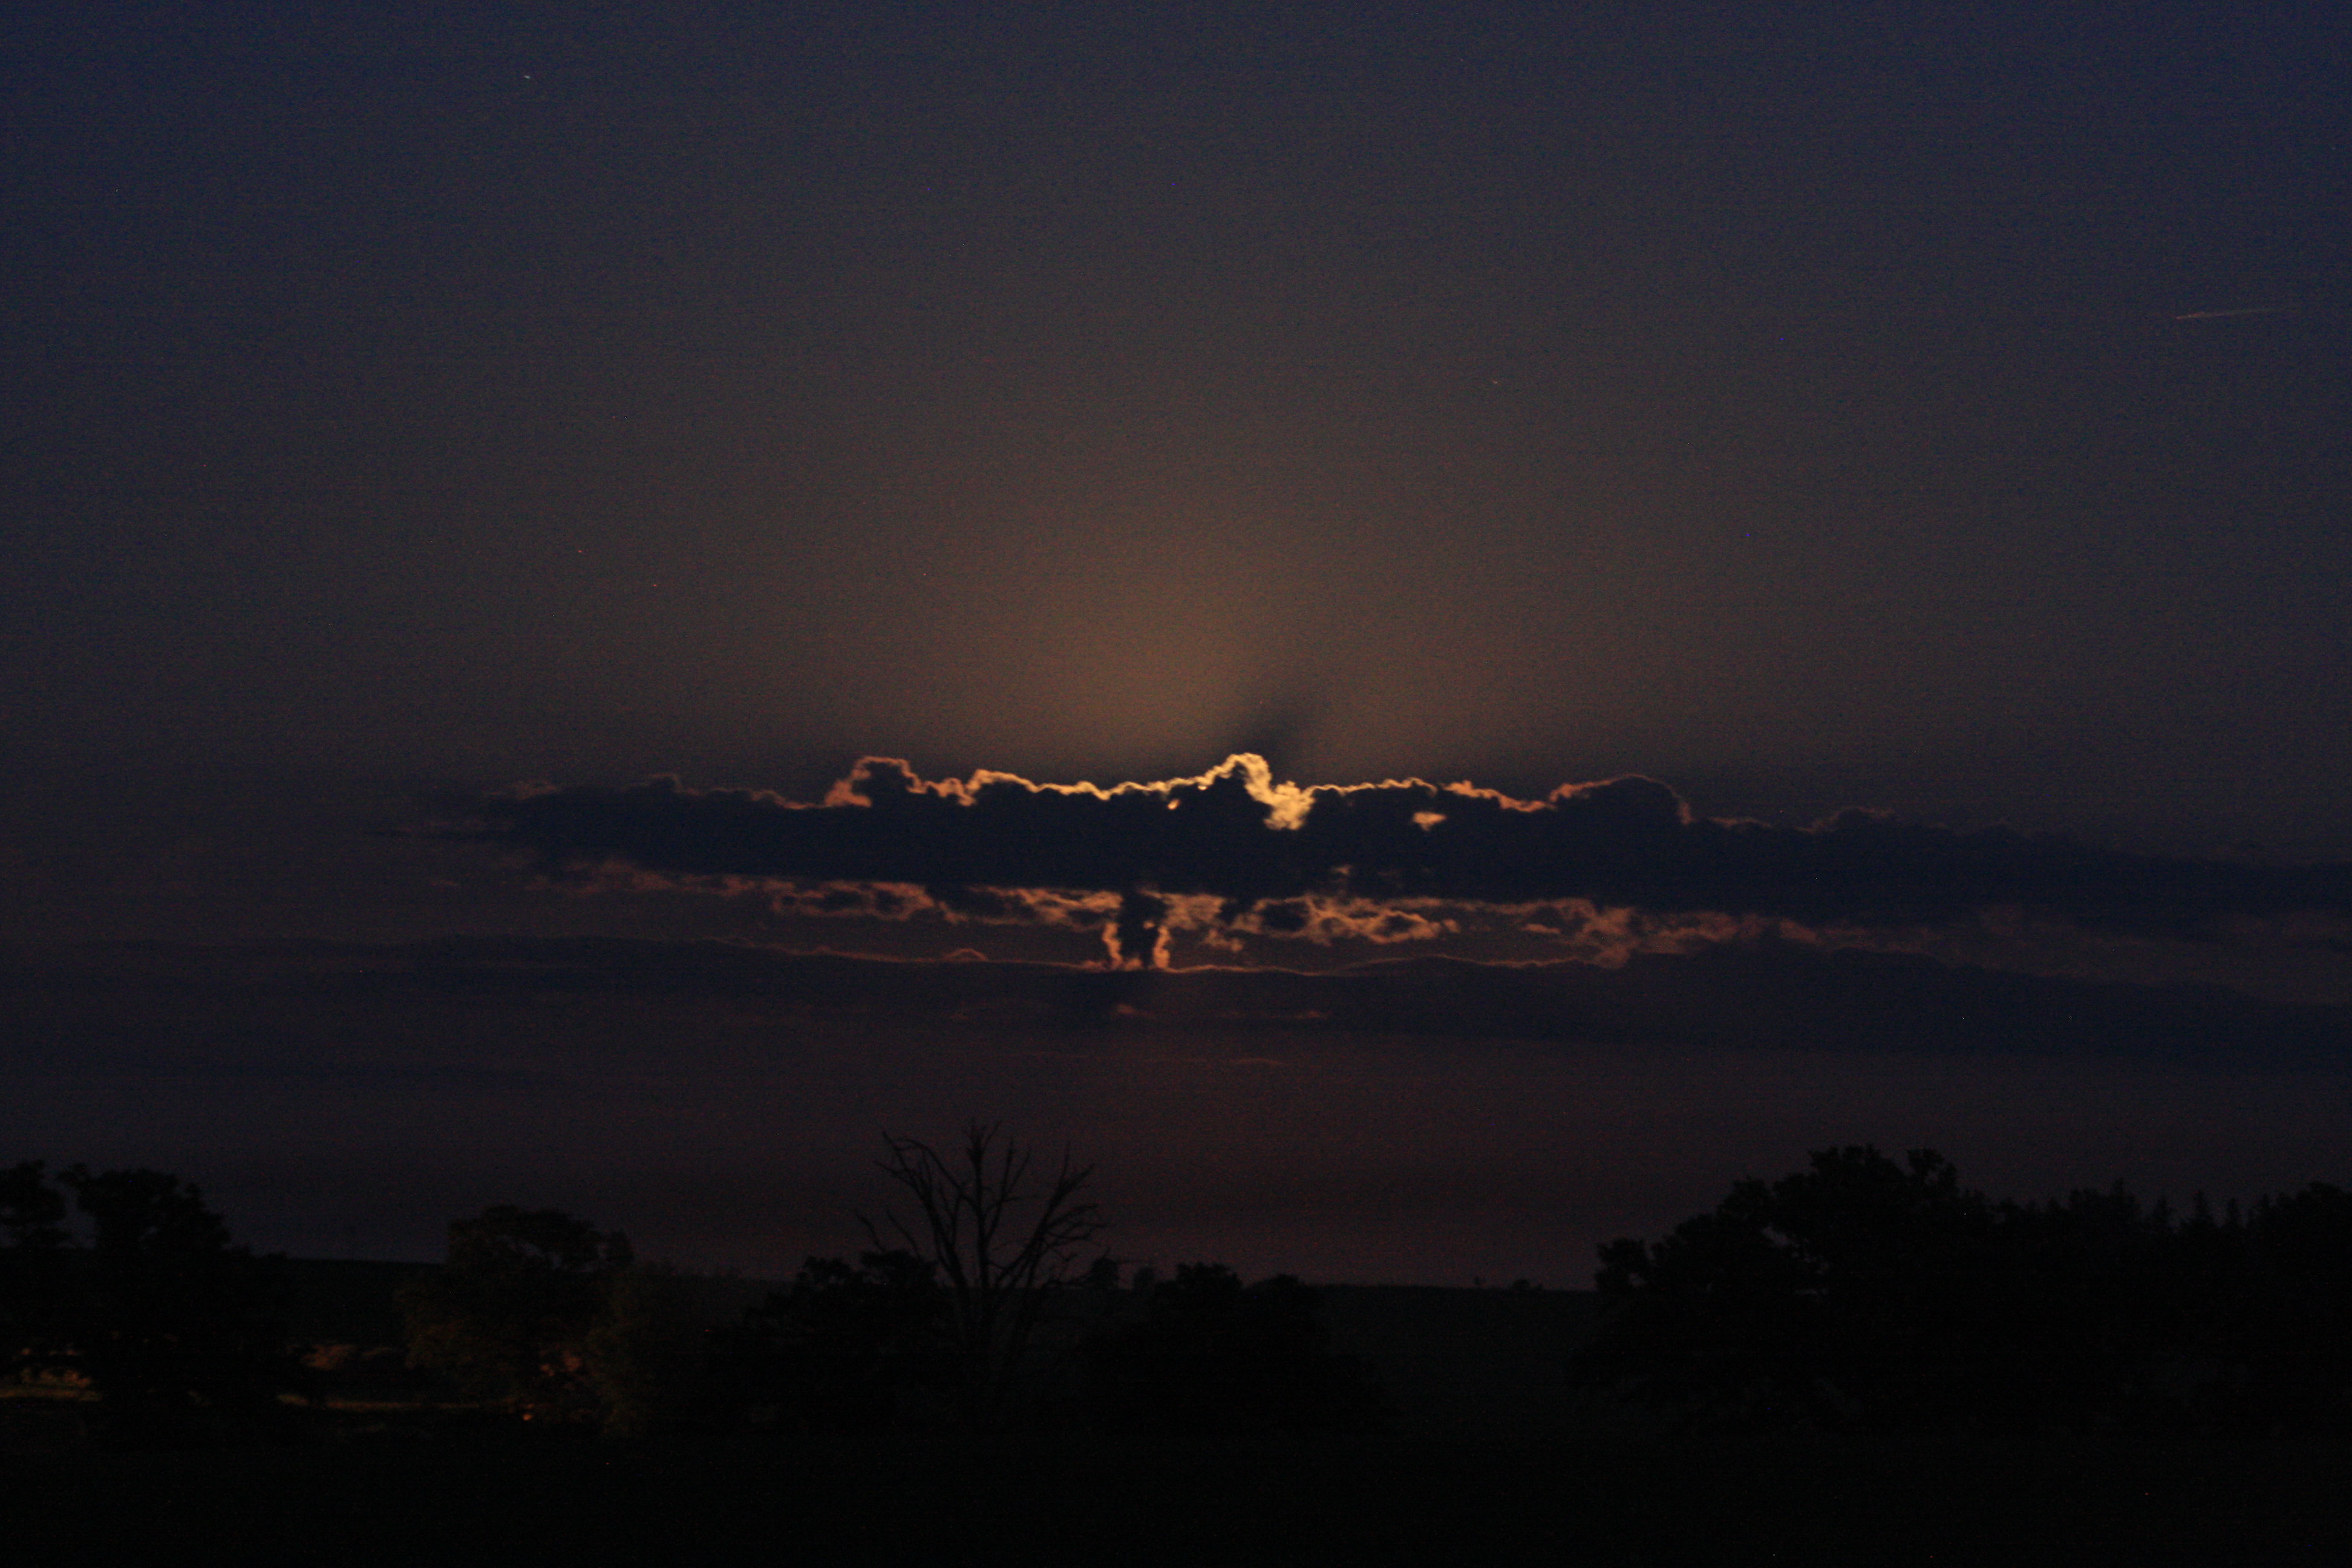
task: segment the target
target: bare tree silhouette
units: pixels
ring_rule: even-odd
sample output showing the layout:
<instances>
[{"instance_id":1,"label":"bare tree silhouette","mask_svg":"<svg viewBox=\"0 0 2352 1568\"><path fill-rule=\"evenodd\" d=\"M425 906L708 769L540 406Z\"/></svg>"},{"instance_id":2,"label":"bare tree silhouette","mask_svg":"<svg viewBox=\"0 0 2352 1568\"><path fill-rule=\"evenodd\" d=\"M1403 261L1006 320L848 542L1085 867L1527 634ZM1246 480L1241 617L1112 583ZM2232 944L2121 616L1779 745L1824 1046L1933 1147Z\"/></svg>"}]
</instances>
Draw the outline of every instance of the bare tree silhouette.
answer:
<instances>
[{"instance_id":1,"label":"bare tree silhouette","mask_svg":"<svg viewBox=\"0 0 2352 1568\"><path fill-rule=\"evenodd\" d=\"M1051 1299L1078 1273L1077 1261L1104 1226L1097 1205L1083 1197L1095 1167L1075 1165L1066 1146L1050 1175L1038 1169L1035 1152L992 1123L969 1122L961 1145L944 1154L921 1141L885 1133L888 1152L877 1164L915 1205L911 1217L886 1208L879 1223L859 1216L877 1252L902 1248L934 1265L948 1294L950 1341L961 1367L963 1418L978 1428L995 1426L1005 1417Z\"/></svg>"}]
</instances>

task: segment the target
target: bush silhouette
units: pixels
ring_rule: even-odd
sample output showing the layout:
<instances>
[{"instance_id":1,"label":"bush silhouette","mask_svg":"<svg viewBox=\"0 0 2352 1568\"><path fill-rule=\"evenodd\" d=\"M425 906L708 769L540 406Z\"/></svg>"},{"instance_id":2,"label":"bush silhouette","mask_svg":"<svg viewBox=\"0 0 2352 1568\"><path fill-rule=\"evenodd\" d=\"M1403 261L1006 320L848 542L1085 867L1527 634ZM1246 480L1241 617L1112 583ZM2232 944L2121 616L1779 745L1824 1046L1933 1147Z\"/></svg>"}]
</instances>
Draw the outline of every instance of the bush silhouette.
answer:
<instances>
[{"instance_id":1,"label":"bush silhouette","mask_svg":"<svg viewBox=\"0 0 2352 1568\"><path fill-rule=\"evenodd\" d=\"M1247 1288L1231 1269L1213 1263L1181 1266L1172 1279L1149 1286L1141 1321L1105 1326L1089 1350L1087 1363L1095 1418L1109 1427L1198 1435L1369 1430L1381 1424L1382 1405L1365 1363L1330 1352L1316 1292L1291 1276L1281 1276Z\"/></svg>"}]
</instances>

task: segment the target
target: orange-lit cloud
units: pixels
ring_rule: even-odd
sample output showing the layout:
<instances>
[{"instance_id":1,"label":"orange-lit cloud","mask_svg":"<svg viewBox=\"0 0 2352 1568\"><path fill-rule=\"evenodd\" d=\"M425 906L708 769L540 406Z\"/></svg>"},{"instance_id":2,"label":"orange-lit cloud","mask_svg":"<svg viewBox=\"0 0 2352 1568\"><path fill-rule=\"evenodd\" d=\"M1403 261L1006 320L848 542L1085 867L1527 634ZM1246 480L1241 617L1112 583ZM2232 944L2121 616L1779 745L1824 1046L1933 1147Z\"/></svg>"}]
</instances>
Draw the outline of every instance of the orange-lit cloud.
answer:
<instances>
[{"instance_id":1,"label":"orange-lit cloud","mask_svg":"<svg viewBox=\"0 0 2352 1568\"><path fill-rule=\"evenodd\" d=\"M865 757L816 805L751 790L689 790L667 777L622 790L530 786L481 801L463 832L530 852L545 868L618 886L759 890L785 914L1034 925L1100 932L1115 963L1164 964L1178 941L1231 952L1245 939L1391 945L1510 930L1598 962L1759 934L1812 938L1839 927L1880 933L2013 911L2095 928L2192 934L2250 917L2339 921L2352 911L2352 867L2260 867L2134 856L2000 829L1960 832L1852 811L1803 829L1698 817L1667 785L1638 775L1562 786L1538 799L1415 779L1307 787L1276 780L1261 757L1241 753L1202 773L1150 782L1041 784L998 771L927 782L898 759Z\"/></svg>"}]
</instances>

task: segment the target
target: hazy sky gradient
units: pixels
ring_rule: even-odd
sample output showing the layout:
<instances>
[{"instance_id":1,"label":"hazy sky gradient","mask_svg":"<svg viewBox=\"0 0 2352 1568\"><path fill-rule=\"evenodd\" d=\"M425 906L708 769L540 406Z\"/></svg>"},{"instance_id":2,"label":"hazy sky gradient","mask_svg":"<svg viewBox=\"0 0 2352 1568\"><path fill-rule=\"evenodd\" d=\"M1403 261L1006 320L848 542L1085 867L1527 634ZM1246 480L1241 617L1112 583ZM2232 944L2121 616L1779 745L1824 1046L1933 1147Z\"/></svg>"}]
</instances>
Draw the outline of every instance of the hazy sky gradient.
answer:
<instances>
[{"instance_id":1,"label":"hazy sky gradient","mask_svg":"<svg viewBox=\"0 0 2352 1568\"><path fill-rule=\"evenodd\" d=\"M1308 783L1420 773L1521 788L1643 770L1719 814L1885 806L2203 852L2250 838L2294 856L2352 854L2343 818L2347 289L2344 29L2317 7L2256 23L2172 5L2069 21L2035 7L1504 8L840 8L698 17L471 6L392 19L352 9L99 7L40 8L17 32L7 100L8 729L35 759L24 807L85 820L15 833L19 853L100 852L79 796L147 768L150 792L268 793L299 773L331 781L346 812L419 781L605 780L678 768L694 783L818 785L862 752L1052 778L1165 776L1255 748Z\"/></svg>"},{"instance_id":2,"label":"hazy sky gradient","mask_svg":"<svg viewBox=\"0 0 2352 1568\"><path fill-rule=\"evenodd\" d=\"M232 7L37 3L0 37L0 939L406 940L457 934L710 936L916 951L909 926L823 936L757 897L542 885L483 847L409 835L522 781L610 791L655 776L814 801L869 754L937 781L999 768L1041 783L1180 778L1249 751L1302 785L1467 779L1532 801L1560 784L1645 774L1706 817L1752 816L1785 831L1860 806L1971 833L2002 823L2240 887L2352 856L2352 27L2337 6L1420 5ZM2352 999L2352 948L2273 899L2251 923L2116 941L2008 913L1903 940L1936 956L2140 981L2200 975L2308 1002ZM157 1138L217 1161L290 1122L199 1072L220 1138ZM929 931L1003 956L1099 962L1100 931ZM1885 1083L1820 1133L1890 1143L1938 1124ZM1734 1147L1695 1109L1640 1158L1728 1179ZM2252 1091L2209 1168L2244 1173L2279 1097ZM2176 1121L2078 1085L2081 1134ZM58 1112L24 1147L71 1160L71 1129L144 1122ZM1696 1066L1685 1108L1741 1104L1743 1078ZM1431 1133L1431 1170L1470 1145Z\"/></svg>"}]
</instances>

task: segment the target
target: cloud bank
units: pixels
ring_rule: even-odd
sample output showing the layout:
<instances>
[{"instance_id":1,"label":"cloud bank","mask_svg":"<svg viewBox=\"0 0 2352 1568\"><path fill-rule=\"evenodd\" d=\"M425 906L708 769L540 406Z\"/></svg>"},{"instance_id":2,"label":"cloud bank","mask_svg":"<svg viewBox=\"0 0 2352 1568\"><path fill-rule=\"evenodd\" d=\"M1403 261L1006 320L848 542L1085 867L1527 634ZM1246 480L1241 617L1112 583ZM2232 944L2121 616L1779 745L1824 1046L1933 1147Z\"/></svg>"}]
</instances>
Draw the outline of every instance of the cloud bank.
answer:
<instances>
[{"instance_id":1,"label":"cloud bank","mask_svg":"<svg viewBox=\"0 0 2352 1568\"><path fill-rule=\"evenodd\" d=\"M616 877L638 886L760 888L794 912L1058 924L1101 931L1117 963L1164 963L1171 931L1193 931L1213 947L1246 936L1389 942L1431 939L1472 921L1511 921L1529 929L1727 930L1758 922L1871 929L1927 927L1969 918L2056 920L2115 932L2177 937L2219 934L2229 923L2294 917L2336 931L2352 910L2352 866L2264 867L2142 856L2000 828L1957 831L1854 810L1799 829L1697 816L1668 785L1640 775L1563 785L1538 800L1415 779L1306 788L1277 781L1256 754L1240 754L1197 776L1113 785L1040 784L997 771L927 782L898 759L866 757L815 804L741 789L688 789L668 776L625 788L526 786L479 800L464 822L437 829L519 849L552 873Z\"/></svg>"}]
</instances>

